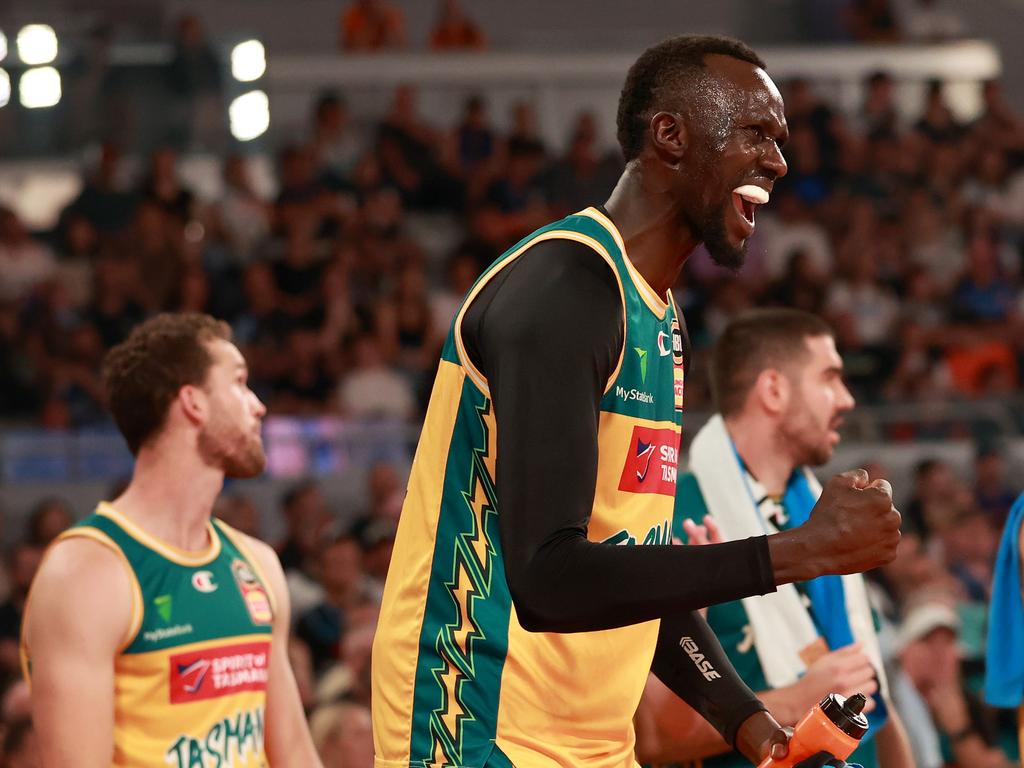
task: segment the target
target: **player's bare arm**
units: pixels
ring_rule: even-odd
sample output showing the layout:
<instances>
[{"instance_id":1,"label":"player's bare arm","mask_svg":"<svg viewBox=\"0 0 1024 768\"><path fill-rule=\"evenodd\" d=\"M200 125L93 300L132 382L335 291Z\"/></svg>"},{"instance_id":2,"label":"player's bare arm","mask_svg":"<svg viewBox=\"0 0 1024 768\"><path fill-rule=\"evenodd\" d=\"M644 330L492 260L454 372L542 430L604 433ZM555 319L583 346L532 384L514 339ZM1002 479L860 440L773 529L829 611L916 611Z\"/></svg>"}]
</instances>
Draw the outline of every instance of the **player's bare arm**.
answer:
<instances>
[{"instance_id":1,"label":"player's bare arm","mask_svg":"<svg viewBox=\"0 0 1024 768\"><path fill-rule=\"evenodd\" d=\"M268 756L274 768L318 768L321 764L311 738L292 669L287 654L290 619L290 603L284 574L277 555L269 545L246 535L245 541L267 579L274 598L275 609L270 667L267 694L266 725L266 747Z\"/></svg>"},{"instance_id":2,"label":"player's bare arm","mask_svg":"<svg viewBox=\"0 0 1024 768\"><path fill-rule=\"evenodd\" d=\"M114 658L129 635L133 619L133 588L127 569L118 555L98 542L75 538L57 543L46 557L33 583L23 636L31 655L32 706L42 768L109 768L114 752Z\"/></svg>"}]
</instances>

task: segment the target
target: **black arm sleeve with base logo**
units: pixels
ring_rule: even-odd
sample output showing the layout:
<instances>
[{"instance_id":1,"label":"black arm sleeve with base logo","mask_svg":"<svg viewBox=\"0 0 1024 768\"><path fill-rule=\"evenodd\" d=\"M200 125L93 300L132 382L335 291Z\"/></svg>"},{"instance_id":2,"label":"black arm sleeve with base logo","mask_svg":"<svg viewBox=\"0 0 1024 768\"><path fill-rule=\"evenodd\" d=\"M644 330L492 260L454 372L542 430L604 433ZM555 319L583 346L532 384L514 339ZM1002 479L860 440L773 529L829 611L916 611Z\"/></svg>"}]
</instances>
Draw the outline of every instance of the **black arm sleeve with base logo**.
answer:
<instances>
[{"instance_id":1,"label":"black arm sleeve with base logo","mask_svg":"<svg viewBox=\"0 0 1024 768\"><path fill-rule=\"evenodd\" d=\"M717 729L728 744L734 746L737 733L743 722L752 715L766 708L737 674L714 633L702 615L696 611L678 613L662 618L657 645L651 670L666 686L687 703Z\"/></svg>"},{"instance_id":2,"label":"black arm sleeve with base logo","mask_svg":"<svg viewBox=\"0 0 1024 768\"><path fill-rule=\"evenodd\" d=\"M463 317L462 336L469 356L487 379L497 422L497 487L500 534L506 576L520 623L529 631L576 632L602 630L688 612L707 605L775 591L766 537L706 546L615 546L588 541L587 530L597 482L599 403L623 344L623 312L616 279L606 262L587 246L566 239L539 242L493 277L473 301Z\"/></svg>"}]
</instances>

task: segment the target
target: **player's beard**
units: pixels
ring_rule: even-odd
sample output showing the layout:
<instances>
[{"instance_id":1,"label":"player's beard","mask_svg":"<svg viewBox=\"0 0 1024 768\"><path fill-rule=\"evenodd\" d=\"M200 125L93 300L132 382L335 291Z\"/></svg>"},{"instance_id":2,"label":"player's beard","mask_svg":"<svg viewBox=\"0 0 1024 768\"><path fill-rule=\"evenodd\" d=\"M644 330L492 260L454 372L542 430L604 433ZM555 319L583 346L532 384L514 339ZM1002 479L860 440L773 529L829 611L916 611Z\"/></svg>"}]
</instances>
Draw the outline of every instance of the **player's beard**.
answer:
<instances>
[{"instance_id":1,"label":"player's beard","mask_svg":"<svg viewBox=\"0 0 1024 768\"><path fill-rule=\"evenodd\" d=\"M818 425L802 400L793 400L779 428L780 437L784 443L787 451L793 458L795 466L819 467L827 463L831 459L834 449L828 440L829 422L823 428Z\"/></svg>"},{"instance_id":2,"label":"player's beard","mask_svg":"<svg viewBox=\"0 0 1024 768\"><path fill-rule=\"evenodd\" d=\"M712 213L691 221L691 228L703 243L709 255L714 263L733 272L738 272L745 262L747 246L747 239L736 247L730 240L726 228L727 209L719 209L717 213Z\"/></svg>"},{"instance_id":3,"label":"player's beard","mask_svg":"<svg viewBox=\"0 0 1024 768\"><path fill-rule=\"evenodd\" d=\"M227 477L239 479L255 477L264 471L267 461L260 435L242 430L225 419L214 417L199 436L199 450L206 463L220 468Z\"/></svg>"}]
</instances>

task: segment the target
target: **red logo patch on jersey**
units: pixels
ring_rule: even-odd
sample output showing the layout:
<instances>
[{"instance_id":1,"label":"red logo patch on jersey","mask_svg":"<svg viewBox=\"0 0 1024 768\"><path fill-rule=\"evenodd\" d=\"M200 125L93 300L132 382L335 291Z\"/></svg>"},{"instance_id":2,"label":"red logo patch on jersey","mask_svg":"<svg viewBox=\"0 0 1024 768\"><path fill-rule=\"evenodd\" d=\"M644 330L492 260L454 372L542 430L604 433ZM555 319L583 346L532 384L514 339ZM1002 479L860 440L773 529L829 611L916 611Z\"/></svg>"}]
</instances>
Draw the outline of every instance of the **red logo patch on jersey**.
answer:
<instances>
[{"instance_id":1,"label":"red logo patch on jersey","mask_svg":"<svg viewBox=\"0 0 1024 768\"><path fill-rule=\"evenodd\" d=\"M655 429L638 425L634 427L618 488L622 491L637 493L657 493L670 496L675 496L677 474L679 434L671 429Z\"/></svg>"},{"instance_id":2,"label":"red logo patch on jersey","mask_svg":"<svg viewBox=\"0 0 1024 768\"><path fill-rule=\"evenodd\" d=\"M270 601L266 589L246 561L237 558L232 562L231 569L253 623L258 624L272 624L273 616Z\"/></svg>"},{"instance_id":3,"label":"red logo patch on jersey","mask_svg":"<svg viewBox=\"0 0 1024 768\"><path fill-rule=\"evenodd\" d=\"M195 651L172 655L170 659L169 679L170 703L177 704L216 698L244 691L263 691L267 687L270 641L254 642L213 647Z\"/></svg>"},{"instance_id":4,"label":"red logo patch on jersey","mask_svg":"<svg viewBox=\"0 0 1024 768\"><path fill-rule=\"evenodd\" d=\"M684 387L685 373L682 365L678 365L674 367L674 406L676 411L682 411L684 402Z\"/></svg>"}]
</instances>

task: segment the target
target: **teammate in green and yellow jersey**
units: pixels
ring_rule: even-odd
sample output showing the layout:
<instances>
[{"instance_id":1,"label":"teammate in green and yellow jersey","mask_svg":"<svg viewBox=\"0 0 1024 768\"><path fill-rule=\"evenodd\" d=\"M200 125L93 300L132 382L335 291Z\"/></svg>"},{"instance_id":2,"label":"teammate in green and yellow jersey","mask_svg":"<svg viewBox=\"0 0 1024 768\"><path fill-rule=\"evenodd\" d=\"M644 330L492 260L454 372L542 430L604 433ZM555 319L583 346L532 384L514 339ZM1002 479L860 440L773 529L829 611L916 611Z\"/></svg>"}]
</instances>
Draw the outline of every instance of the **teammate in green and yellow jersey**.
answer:
<instances>
[{"instance_id":1,"label":"teammate in green and yellow jersey","mask_svg":"<svg viewBox=\"0 0 1024 768\"><path fill-rule=\"evenodd\" d=\"M49 549L31 590L23 628L23 662L32 686L33 713L44 768L142 768L157 765L179 768L307 768L319 766L286 653L290 608L283 573L273 549L210 517L225 477L250 477L262 472L266 462L259 429L266 409L247 385L247 367L225 324L201 314L166 314L148 320L107 355L104 374L111 411L136 460L133 478L124 493L66 532Z\"/></svg>"}]
</instances>

